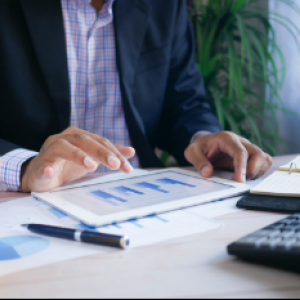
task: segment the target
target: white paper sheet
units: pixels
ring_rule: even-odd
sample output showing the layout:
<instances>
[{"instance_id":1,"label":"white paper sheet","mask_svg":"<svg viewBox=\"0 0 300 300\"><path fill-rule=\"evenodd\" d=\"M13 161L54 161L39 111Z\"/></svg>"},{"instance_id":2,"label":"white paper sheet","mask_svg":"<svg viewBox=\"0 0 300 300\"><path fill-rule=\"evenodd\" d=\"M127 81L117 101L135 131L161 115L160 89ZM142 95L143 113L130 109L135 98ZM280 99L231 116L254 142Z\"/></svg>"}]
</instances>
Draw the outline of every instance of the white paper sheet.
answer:
<instances>
[{"instance_id":1,"label":"white paper sheet","mask_svg":"<svg viewBox=\"0 0 300 300\"><path fill-rule=\"evenodd\" d=\"M0 204L0 276L22 271L50 264L86 256L113 251L121 251L110 248L91 245L35 235L20 227L20 224L29 223L38 223L73 228L85 228L84 225L60 212L30 197L28 197ZM100 231L106 233L125 234L130 237L132 247L136 247L143 246L172 239L208 231L218 228L223 224L207 218L239 211L235 206L238 198L234 198L223 201L217 201L213 203L168 213L120 224L116 224L105 228L101 228ZM98 182L105 179L95 179L94 182ZM117 174L118 178L125 176ZM145 171L138 171L140 175Z\"/></svg>"},{"instance_id":2,"label":"white paper sheet","mask_svg":"<svg viewBox=\"0 0 300 300\"><path fill-rule=\"evenodd\" d=\"M293 164L292 166L293 172L297 171L298 173L300 170L300 156L297 156L296 158L287 164L283 166L282 166L278 169L281 171L290 171L291 165L292 164Z\"/></svg>"},{"instance_id":3,"label":"white paper sheet","mask_svg":"<svg viewBox=\"0 0 300 300\"><path fill-rule=\"evenodd\" d=\"M299 197L300 193L300 173L294 173L290 174L287 172L280 171L276 171L255 188L251 190L252 193L263 194L279 195L284 196Z\"/></svg>"},{"instance_id":4,"label":"white paper sheet","mask_svg":"<svg viewBox=\"0 0 300 300\"><path fill-rule=\"evenodd\" d=\"M35 235L20 227L20 224L27 223L39 223L72 228L85 228L83 225L56 210L30 197L4 203L0 205L0 276L32 268L85 256L113 251L117 251L111 248L102 247L69 241ZM140 220L114 225L99 230L105 233L125 234L129 236L132 248L152 244L170 239L203 232L220 227L221 223L201 217L185 211L177 211L157 216L153 216ZM30 241L30 237L39 237L37 241ZM14 256L21 257L11 260L7 260ZM25 242L21 239L25 237ZM43 244L47 244L44 248Z\"/></svg>"}]
</instances>

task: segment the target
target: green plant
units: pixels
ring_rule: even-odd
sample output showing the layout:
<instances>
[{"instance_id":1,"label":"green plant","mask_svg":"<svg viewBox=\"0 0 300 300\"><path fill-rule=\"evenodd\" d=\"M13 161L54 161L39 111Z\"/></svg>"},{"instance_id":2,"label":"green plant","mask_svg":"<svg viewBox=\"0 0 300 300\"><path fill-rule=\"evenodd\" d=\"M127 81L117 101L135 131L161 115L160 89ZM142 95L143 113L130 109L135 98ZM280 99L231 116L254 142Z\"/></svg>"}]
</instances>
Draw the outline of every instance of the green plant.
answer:
<instances>
[{"instance_id":1,"label":"green plant","mask_svg":"<svg viewBox=\"0 0 300 300\"><path fill-rule=\"evenodd\" d=\"M234 132L248 139L273 155L277 154L275 146L280 139L278 132L278 124L276 116L276 110L284 110L278 91L285 79L285 60L281 51L276 43L272 22L278 22L288 30L294 37L296 41L300 34L300 30L285 16L268 12L259 7L259 0L189 0L189 11L195 31L197 42L197 53L195 58L204 78L208 99L223 128ZM299 7L291 0L277 0L285 3L300 13Z\"/></svg>"}]
</instances>

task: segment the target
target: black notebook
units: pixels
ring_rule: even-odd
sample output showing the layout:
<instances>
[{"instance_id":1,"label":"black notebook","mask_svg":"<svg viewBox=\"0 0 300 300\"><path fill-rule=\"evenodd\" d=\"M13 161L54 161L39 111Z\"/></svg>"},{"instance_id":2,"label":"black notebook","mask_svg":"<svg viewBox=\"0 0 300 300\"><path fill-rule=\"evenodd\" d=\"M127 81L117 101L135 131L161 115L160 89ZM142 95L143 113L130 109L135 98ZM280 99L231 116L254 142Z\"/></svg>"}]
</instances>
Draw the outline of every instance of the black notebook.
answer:
<instances>
[{"instance_id":1,"label":"black notebook","mask_svg":"<svg viewBox=\"0 0 300 300\"><path fill-rule=\"evenodd\" d=\"M262 211L277 212L289 214L298 213L300 212L300 197L292 197L294 198L288 197L277 196L263 195L259 195L248 193L237 203L237 207L239 208L251 210Z\"/></svg>"}]
</instances>

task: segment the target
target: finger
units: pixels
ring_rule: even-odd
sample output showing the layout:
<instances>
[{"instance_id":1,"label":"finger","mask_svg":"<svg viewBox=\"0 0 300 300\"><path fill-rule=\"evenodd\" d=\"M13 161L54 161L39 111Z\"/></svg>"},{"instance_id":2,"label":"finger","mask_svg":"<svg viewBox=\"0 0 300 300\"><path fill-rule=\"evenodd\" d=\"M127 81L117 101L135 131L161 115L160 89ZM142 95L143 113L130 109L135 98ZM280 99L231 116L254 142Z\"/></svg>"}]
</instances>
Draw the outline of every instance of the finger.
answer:
<instances>
[{"instance_id":1,"label":"finger","mask_svg":"<svg viewBox=\"0 0 300 300\"><path fill-rule=\"evenodd\" d=\"M55 178L59 174L55 174L55 163L61 160L71 161L82 167L87 172L93 172L97 169L98 165L94 160L81 150L72 145L68 141L61 139L57 139L47 150L47 151L39 155L39 162L36 169L35 168L36 179L39 183L41 185L46 182ZM55 180L60 181L59 175Z\"/></svg>"},{"instance_id":2,"label":"finger","mask_svg":"<svg viewBox=\"0 0 300 300\"><path fill-rule=\"evenodd\" d=\"M76 146L79 147L83 147L81 146L85 139L88 137L101 145L102 145L102 147L111 151L112 157L107 157L106 161L105 158L104 160L105 155L102 150L99 151L99 155L97 156L100 156L101 162L109 168L115 170L120 168L123 172L128 173L132 172L133 169L126 157L124 157L110 141L104 138L94 134L75 128L70 127L66 132L67 135L75 135L77 142ZM113 157L117 157L119 161L118 161ZM133 150L128 150L131 152ZM131 147L127 147L129 148L131 149Z\"/></svg>"},{"instance_id":3,"label":"finger","mask_svg":"<svg viewBox=\"0 0 300 300\"><path fill-rule=\"evenodd\" d=\"M84 167L86 169L91 172L95 171L98 165L92 158L88 156L88 154L83 151L70 143L64 139L59 139L50 145L47 151L43 156L43 160L45 164L45 170L43 170L43 174L50 176L51 172L50 169L46 173L46 166L53 167L55 162L62 159L73 162L80 166Z\"/></svg>"},{"instance_id":4,"label":"finger","mask_svg":"<svg viewBox=\"0 0 300 300\"><path fill-rule=\"evenodd\" d=\"M271 157L267 154L264 153L263 162L260 169L258 173L254 178L255 179L257 179L263 176L272 165L273 161Z\"/></svg>"},{"instance_id":5,"label":"finger","mask_svg":"<svg viewBox=\"0 0 300 300\"><path fill-rule=\"evenodd\" d=\"M123 172L127 173L131 173L133 170L133 168L129 162L126 156L121 153L117 148L116 146L111 143L108 139L101 137L100 137L96 135L92 135L92 139L93 137L98 143L102 144L105 148L109 149L112 153L114 153L119 160L120 162L120 168ZM129 157L130 158L133 156L130 156L132 152L132 148L130 147L123 147L122 151L128 151Z\"/></svg>"},{"instance_id":6,"label":"finger","mask_svg":"<svg viewBox=\"0 0 300 300\"><path fill-rule=\"evenodd\" d=\"M75 133L77 134L67 134L63 135L63 138L76 147L79 148L90 156L96 161L100 164L100 163L112 170L118 170L121 164L121 160L117 156L115 153L92 138L86 134L81 134Z\"/></svg>"},{"instance_id":7,"label":"finger","mask_svg":"<svg viewBox=\"0 0 300 300\"><path fill-rule=\"evenodd\" d=\"M260 153L259 155L257 152L256 154L252 155L248 163L247 172L247 178L251 180L257 178L258 175L262 167L262 163L263 164L266 162L262 162Z\"/></svg>"},{"instance_id":8,"label":"finger","mask_svg":"<svg viewBox=\"0 0 300 300\"><path fill-rule=\"evenodd\" d=\"M254 145L249 142L245 143L244 144L244 145L248 152L250 156L249 158L247 170L247 177L250 179L256 179L263 175L270 167L272 164L272 159L269 155L265 153L258 147Z\"/></svg>"},{"instance_id":9,"label":"finger","mask_svg":"<svg viewBox=\"0 0 300 300\"><path fill-rule=\"evenodd\" d=\"M202 149L200 144L200 146L191 145L187 150L185 153L186 158L190 163L194 165L200 174L205 178L211 177L214 171L214 169L212 165L209 160L208 160L204 154L203 147Z\"/></svg>"},{"instance_id":10,"label":"finger","mask_svg":"<svg viewBox=\"0 0 300 300\"><path fill-rule=\"evenodd\" d=\"M41 179L45 179L47 180L53 178L55 174L54 173L54 168L49 166L45 167L47 168L44 168L43 176L42 176L43 178Z\"/></svg>"},{"instance_id":11,"label":"finger","mask_svg":"<svg viewBox=\"0 0 300 300\"><path fill-rule=\"evenodd\" d=\"M238 139L228 139L222 148L220 149L224 152L233 158L234 172L232 179L237 181L241 183L245 183L246 181L247 168L248 156L248 152L247 150Z\"/></svg>"},{"instance_id":12,"label":"finger","mask_svg":"<svg viewBox=\"0 0 300 300\"><path fill-rule=\"evenodd\" d=\"M116 145L116 149L127 159L129 159L135 156L136 153L134 148L130 147L125 147Z\"/></svg>"}]
</instances>

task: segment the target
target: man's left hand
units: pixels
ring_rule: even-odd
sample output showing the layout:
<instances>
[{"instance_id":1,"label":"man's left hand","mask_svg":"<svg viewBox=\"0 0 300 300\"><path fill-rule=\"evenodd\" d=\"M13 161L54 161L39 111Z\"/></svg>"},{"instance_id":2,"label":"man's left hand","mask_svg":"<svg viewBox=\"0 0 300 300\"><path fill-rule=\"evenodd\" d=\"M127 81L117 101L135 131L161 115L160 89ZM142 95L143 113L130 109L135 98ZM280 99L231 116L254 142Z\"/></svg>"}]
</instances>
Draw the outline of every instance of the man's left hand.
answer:
<instances>
[{"instance_id":1,"label":"man's left hand","mask_svg":"<svg viewBox=\"0 0 300 300\"><path fill-rule=\"evenodd\" d=\"M242 183L246 183L246 178L251 179L256 179L263 175L271 166L273 162L271 157L249 141L233 133L224 131L212 134L201 133L196 136L191 144L185 151L185 156L188 161L195 166L202 176L206 178L211 177L215 169L234 171L232 179Z\"/></svg>"}]
</instances>

